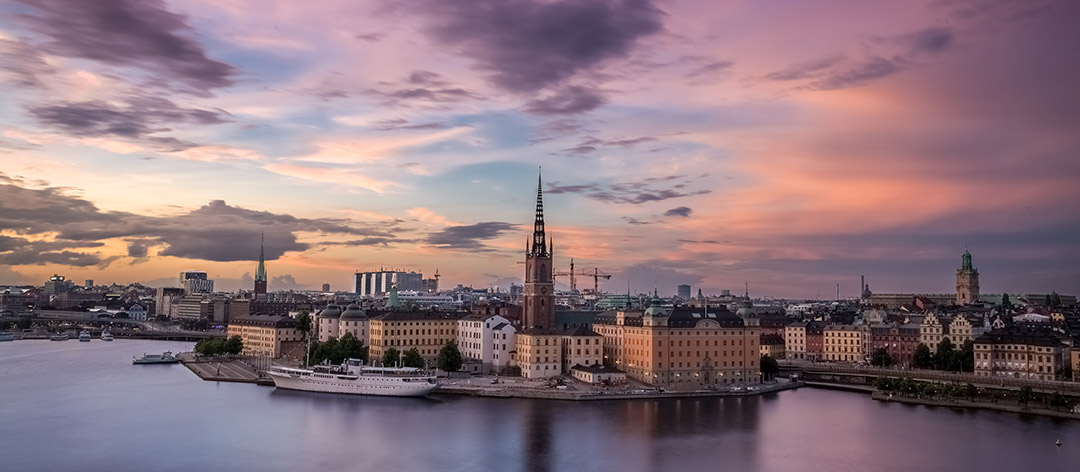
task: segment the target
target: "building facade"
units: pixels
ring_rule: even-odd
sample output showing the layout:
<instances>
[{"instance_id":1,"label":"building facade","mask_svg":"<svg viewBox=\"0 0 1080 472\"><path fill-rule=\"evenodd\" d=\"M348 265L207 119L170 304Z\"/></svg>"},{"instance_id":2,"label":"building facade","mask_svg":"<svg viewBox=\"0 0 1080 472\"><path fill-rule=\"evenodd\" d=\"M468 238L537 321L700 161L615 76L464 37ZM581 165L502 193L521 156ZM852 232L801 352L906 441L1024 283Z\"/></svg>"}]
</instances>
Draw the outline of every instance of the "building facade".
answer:
<instances>
[{"instance_id":1,"label":"building facade","mask_svg":"<svg viewBox=\"0 0 1080 472\"><path fill-rule=\"evenodd\" d=\"M931 312L924 317L920 329L920 342L928 346L931 351L935 352L940 342L950 335L949 329L952 324L952 317ZM956 344L951 338L950 343Z\"/></svg>"},{"instance_id":2,"label":"building facade","mask_svg":"<svg viewBox=\"0 0 1080 472\"><path fill-rule=\"evenodd\" d=\"M803 360L807 359L806 354L806 330L807 322L798 322L787 325L785 328L784 340L785 344L785 358L791 360Z\"/></svg>"},{"instance_id":3,"label":"building facade","mask_svg":"<svg viewBox=\"0 0 1080 472\"><path fill-rule=\"evenodd\" d=\"M379 271L355 273L354 291L361 296L380 297L390 292L395 287L400 291L406 291L425 292L422 273L413 272L381 270Z\"/></svg>"},{"instance_id":4,"label":"building facade","mask_svg":"<svg viewBox=\"0 0 1080 472\"><path fill-rule=\"evenodd\" d=\"M370 339L369 358L373 362L380 362L388 349L394 348L403 353L415 347L430 365L434 366L439 350L448 343L457 340L458 321L466 315L465 313L433 311L391 311L369 313L369 335Z\"/></svg>"},{"instance_id":5,"label":"building facade","mask_svg":"<svg viewBox=\"0 0 1080 472\"><path fill-rule=\"evenodd\" d=\"M1008 328L1003 330L994 330L977 338L974 343L975 364L974 373L978 376L1044 380L1060 380L1069 360L1069 349L1052 331L1028 328Z\"/></svg>"},{"instance_id":6,"label":"building facade","mask_svg":"<svg viewBox=\"0 0 1080 472\"><path fill-rule=\"evenodd\" d=\"M465 359L480 363L481 372L498 372L509 364L510 354L515 349L516 331L507 319L498 315L472 314L458 320L457 336L459 349Z\"/></svg>"},{"instance_id":7,"label":"building facade","mask_svg":"<svg viewBox=\"0 0 1080 472\"><path fill-rule=\"evenodd\" d=\"M296 329L295 320L289 316L271 315L244 315L231 320L227 332L229 337L240 336L243 342L243 354L248 355L297 360L303 359L305 348L302 333Z\"/></svg>"},{"instance_id":8,"label":"building facade","mask_svg":"<svg viewBox=\"0 0 1080 472\"><path fill-rule=\"evenodd\" d=\"M859 327L850 325L827 325L823 331L823 357L825 361L844 362L866 361L866 354L864 350L864 330Z\"/></svg>"},{"instance_id":9,"label":"building facade","mask_svg":"<svg viewBox=\"0 0 1080 472\"><path fill-rule=\"evenodd\" d=\"M878 349L884 349L893 361L894 365L907 366L911 364L915 350L920 342L920 325L912 323L905 324L895 323L888 324L874 325L870 327L869 340L866 351L867 355L871 355Z\"/></svg>"}]
</instances>

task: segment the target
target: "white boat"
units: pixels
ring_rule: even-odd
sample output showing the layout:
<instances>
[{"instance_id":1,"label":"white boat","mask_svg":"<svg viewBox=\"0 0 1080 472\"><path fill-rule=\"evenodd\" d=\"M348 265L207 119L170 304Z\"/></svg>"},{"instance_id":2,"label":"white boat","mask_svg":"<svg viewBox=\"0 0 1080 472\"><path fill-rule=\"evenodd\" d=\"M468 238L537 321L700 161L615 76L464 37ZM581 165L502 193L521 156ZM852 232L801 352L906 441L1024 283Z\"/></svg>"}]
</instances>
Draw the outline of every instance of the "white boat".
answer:
<instances>
[{"instance_id":1,"label":"white boat","mask_svg":"<svg viewBox=\"0 0 1080 472\"><path fill-rule=\"evenodd\" d=\"M65 341L69 339L69 338L68 334L64 333L57 333L55 334L54 334L49 337L50 341Z\"/></svg>"},{"instance_id":2,"label":"white boat","mask_svg":"<svg viewBox=\"0 0 1080 472\"><path fill-rule=\"evenodd\" d=\"M277 388L318 392L365 395L396 396L425 396L438 388L437 378L417 368L407 367L400 368L364 366L359 359L349 359L340 366L317 366L312 369L295 368L275 366L268 371Z\"/></svg>"},{"instance_id":3,"label":"white boat","mask_svg":"<svg viewBox=\"0 0 1080 472\"><path fill-rule=\"evenodd\" d=\"M133 364L171 364L180 362L180 359L174 356L171 352L167 351L162 354L146 354L141 358L133 358Z\"/></svg>"},{"instance_id":4,"label":"white boat","mask_svg":"<svg viewBox=\"0 0 1080 472\"><path fill-rule=\"evenodd\" d=\"M14 341L15 339L15 334L11 332L0 332L0 342L7 341Z\"/></svg>"},{"instance_id":5,"label":"white boat","mask_svg":"<svg viewBox=\"0 0 1080 472\"><path fill-rule=\"evenodd\" d=\"M86 330L82 330L79 334L79 338L78 338L80 342L90 342L92 339L90 332Z\"/></svg>"},{"instance_id":6,"label":"white boat","mask_svg":"<svg viewBox=\"0 0 1080 472\"><path fill-rule=\"evenodd\" d=\"M101 340L106 341L113 341L114 337L111 333L107 331L103 331L101 335Z\"/></svg>"}]
</instances>

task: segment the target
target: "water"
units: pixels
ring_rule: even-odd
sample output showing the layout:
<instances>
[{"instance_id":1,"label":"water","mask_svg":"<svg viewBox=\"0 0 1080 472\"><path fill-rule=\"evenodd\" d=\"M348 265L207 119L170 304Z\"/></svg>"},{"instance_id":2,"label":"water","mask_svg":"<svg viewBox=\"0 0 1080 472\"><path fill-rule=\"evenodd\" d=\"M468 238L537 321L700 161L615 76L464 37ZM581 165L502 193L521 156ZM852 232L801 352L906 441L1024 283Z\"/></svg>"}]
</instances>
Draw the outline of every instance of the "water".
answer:
<instances>
[{"instance_id":1,"label":"water","mask_svg":"<svg viewBox=\"0 0 1080 472\"><path fill-rule=\"evenodd\" d=\"M794 471L1074 471L1080 469L1080 422L984 411L956 410L876 402L861 394L805 388L755 398L571 402L441 396L430 399L356 397L281 391L253 385L203 382L181 365L132 366L130 360L147 352L188 350L192 344L153 341L75 342L23 341L0 343L0 471L69 470L196 471L200 470L556 471L601 470L636 471L671 470Z\"/></svg>"}]
</instances>

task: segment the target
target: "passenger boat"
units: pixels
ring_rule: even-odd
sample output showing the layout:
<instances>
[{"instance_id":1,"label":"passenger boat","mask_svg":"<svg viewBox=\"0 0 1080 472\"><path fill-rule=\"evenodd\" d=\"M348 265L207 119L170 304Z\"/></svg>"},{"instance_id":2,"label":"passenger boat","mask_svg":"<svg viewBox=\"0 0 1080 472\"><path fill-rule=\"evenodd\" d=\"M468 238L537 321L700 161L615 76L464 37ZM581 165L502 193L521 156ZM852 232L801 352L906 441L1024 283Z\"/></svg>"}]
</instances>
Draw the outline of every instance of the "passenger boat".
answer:
<instances>
[{"instance_id":1,"label":"passenger boat","mask_svg":"<svg viewBox=\"0 0 1080 472\"><path fill-rule=\"evenodd\" d=\"M364 366L360 359L349 359L339 366L317 366L309 369L274 366L268 372L277 388L317 392L365 395L394 396L425 396L438 388L437 378L418 368L408 367L376 367Z\"/></svg>"},{"instance_id":2,"label":"passenger boat","mask_svg":"<svg viewBox=\"0 0 1080 472\"><path fill-rule=\"evenodd\" d=\"M92 336L88 330L82 330L79 334L78 338L80 342L89 342L92 340Z\"/></svg>"},{"instance_id":3,"label":"passenger boat","mask_svg":"<svg viewBox=\"0 0 1080 472\"><path fill-rule=\"evenodd\" d=\"M146 354L141 358L133 358L133 364L171 364L180 362L180 359L174 356L171 352L167 351L162 354Z\"/></svg>"},{"instance_id":4,"label":"passenger boat","mask_svg":"<svg viewBox=\"0 0 1080 472\"><path fill-rule=\"evenodd\" d=\"M101 335L101 340L106 341L113 341L114 337L111 333L107 331L103 331Z\"/></svg>"},{"instance_id":5,"label":"passenger boat","mask_svg":"<svg viewBox=\"0 0 1080 472\"><path fill-rule=\"evenodd\" d=\"M64 333L55 333L57 334L53 334L49 337L50 341L65 341L69 339L69 338L68 334Z\"/></svg>"},{"instance_id":6,"label":"passenger boat","mask_svg":"<svg viewBox=\"0 0 1080 472\"><path fill-rule=\"evenodd\" d=\"M15 334L11 332L0 332L0 342L7 341L14 341L15 339Z\"/></svg>"}]
</instances>

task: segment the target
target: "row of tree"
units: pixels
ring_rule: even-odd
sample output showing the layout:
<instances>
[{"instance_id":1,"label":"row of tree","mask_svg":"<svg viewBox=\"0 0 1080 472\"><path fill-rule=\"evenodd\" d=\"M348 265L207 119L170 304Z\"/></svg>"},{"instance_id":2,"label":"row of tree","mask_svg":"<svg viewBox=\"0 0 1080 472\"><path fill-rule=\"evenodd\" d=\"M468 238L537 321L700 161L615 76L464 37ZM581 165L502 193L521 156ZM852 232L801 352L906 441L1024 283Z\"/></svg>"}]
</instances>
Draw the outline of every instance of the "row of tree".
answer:
<instances>
[{"instance_id":1,"label":"row of tree","mask_svg":"<svg viewBox=\"0 0 1080 472\"><path fill-rule=\"evenodd\" d=\"M916 381L910 377L896 378L878 377L873 384L875 388L884 392L894 392L909 395L939 396L954 397L967 397L973 400L978 393L978 389L974 384L968 383L964 385L957 383L948 383L942 384Z\"/></svg>"},{"instance_id":2,"label":"row of tree","mask_svg":"<svg viewBox=\"0 0 1080 472\"><path fill-rule=\"evenodd\" d=\"M336 365L343 363L347 358L360 359L368 364L369 359L368 347L351 333L346 333L340 339L332 337L322 342L312 342L308 354L308 365L327 363ZM403 352L392 347L384 351L381 361L384 366L426 368L428 364L418 349L414 347ZM464 361L456 341L450 341L440 349L437 359L437 365L439 369L449 372L456 372L462 368Z\"/></svg>"},{"instance_id":3,"label":"row of tree","mask_svg":"<svg viewBox=\"0 0 1080 472\"><path fill-rule=\"evenodd\" d=\"M195 352L202 355L209 356L228 354L236 355L241 353L243 349L243 342L240 336L236 335L227 339L212 337L199 340L195 345Z\"/></svg>"},{"instance_id":4,"label":"row of tree","mask_svg":"<svg viewBox=\"0 0 1080 472\"><path fill-rule=\"evenodd\" d=\"M351 333L347 333L339 339L335 337L331 337L327 341L321 342L311 342L308 354L308 364L313 365L325 363L337 365L342 363L348 358L361 359L366 363L368 359L368 350L363 341L357 338Z\"/></svg>"},{"instance_id":5,"label":"row of tree","mask_svg":"<svg viewBox=\"0 0 1080 472\"><path fill-rule=\"evenodd\" d=\"M924 344L920 343L915 350L911 364L913 368L928 369L962 372L974 372L974 346L973 341L967 339L958 351L947 336L938 344L937 351L933 352Z\"/></svg>"}]
</instances>

